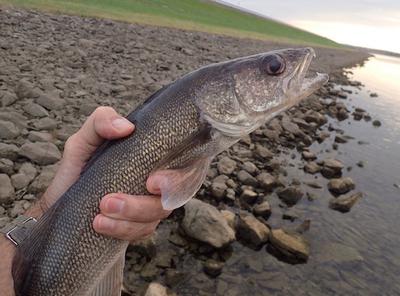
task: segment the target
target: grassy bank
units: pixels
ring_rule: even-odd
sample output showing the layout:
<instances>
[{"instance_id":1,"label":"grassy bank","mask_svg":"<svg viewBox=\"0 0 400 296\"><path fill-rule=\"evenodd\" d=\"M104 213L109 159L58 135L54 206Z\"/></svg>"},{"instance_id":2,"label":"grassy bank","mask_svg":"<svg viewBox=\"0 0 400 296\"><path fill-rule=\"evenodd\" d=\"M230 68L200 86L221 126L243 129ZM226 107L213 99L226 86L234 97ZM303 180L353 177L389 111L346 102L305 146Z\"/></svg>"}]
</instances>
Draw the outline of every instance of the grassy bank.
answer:
<instances>
[{"instance_id":1,"label":"grassy bank","mask_svg":"<svg viewBox=\"0 0 400 296\"><path fill-rule=\"evenodd\" d=\"M288 42L315 44L325 46L339 46L334 42L328 39L275 21L262 18L209 1L195 0L76 0L69 1L56 0L0 0L0 4L9 5L70 14L108 18L124 21L166 26L224 34L241 37L248 37L260 39L272 39Z\"/></svg>"}]
</instances>

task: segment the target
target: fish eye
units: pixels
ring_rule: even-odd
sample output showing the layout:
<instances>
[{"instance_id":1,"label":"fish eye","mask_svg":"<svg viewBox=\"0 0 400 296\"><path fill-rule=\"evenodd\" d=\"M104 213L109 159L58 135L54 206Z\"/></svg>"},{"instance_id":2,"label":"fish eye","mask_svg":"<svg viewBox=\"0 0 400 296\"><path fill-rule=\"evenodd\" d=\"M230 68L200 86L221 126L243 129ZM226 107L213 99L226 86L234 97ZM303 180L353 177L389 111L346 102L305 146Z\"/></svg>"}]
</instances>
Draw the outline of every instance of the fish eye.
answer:
<instances>
[{"instance_id":1,"label":"fish eye","mask_svg":"<svg viewBox=\"0 0 400 296\"><path fill-rule=\"evenodd\" d=\"M262 68L267 74L272 75L278 75L284 72L285 68L285 63L284 59L280 56L275 54L271 55L269 55L263 58L262 63Z\"/></svg>"}]
</instances>

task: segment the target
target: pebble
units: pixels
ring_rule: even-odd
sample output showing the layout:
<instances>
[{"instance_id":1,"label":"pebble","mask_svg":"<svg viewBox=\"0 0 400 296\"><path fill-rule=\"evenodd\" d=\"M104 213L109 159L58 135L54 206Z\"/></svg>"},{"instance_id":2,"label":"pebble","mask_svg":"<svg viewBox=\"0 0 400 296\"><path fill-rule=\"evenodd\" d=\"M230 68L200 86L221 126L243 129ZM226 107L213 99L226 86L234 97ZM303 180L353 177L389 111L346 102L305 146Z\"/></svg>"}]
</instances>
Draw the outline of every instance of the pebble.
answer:
<instances>
[{"instance_id":1,"label":"pebble","mask_svg":"<svg viewBox=\"0 0 400 296\"><path fill-rule=\"evenodd\" d=\"M260 144L257 143L255 146L254 154L256 158L258 158L261 160L267 160L273 158L274 155L273 154L269 149L265 147Z\"/></svg>"},{"instance_id":2,"label":"pebble","mask_svg":"<svg viewBox=\"0 0 400 296\"><path fill-rule=\"evenodd\" d=\"M372 122L373 126L378 127L380 127L382 125L380 121L379 120L375 120Z\"/></svg>"},{"instance_id":3,"label":"pebble","mask_svg":"<svg viewBox=\"0 0 400 296\"><path fill-rule=\"evenodd\" d=\"M150 283L145 293L145 296L171 296L171 295L167 293L167 288L162 285L161 284L156 282L151 282L153 283Z\"/></svg>"},{"instance_id":4,"label":"pebble","mask_svg":"<svg viewBox=\"0 0 400 296\"><path fill-rule=\"evenodd\" d=\"M18 99L18 98L14 92L4 91L5 92L0 92L1 106L2 107L6 107L11 105L17 101Z\"/></svg>"},{"instance_id":5,"label":"pebble","mask_svg":"<svg viewBox=\"0 0 400 296\"><path fill-rule=\"evenodd\" d=\"M0 161L0 173L4 173L10 175L13 173L14 169L13 170L14 165L13 161L10 160L6 158L1 158Z\"/></svg>"},{"instance_id":6,"label":"pebble","mask_svg":"<svg viewBox=\"0 0 400 296\"><path fill-rule=\"evenodd\" d=\"M337 136L336 134L334 141L337 143L346 143L349 141L346 139L347 138L343 136L338 134Z\"/></svg>"},{"instance_id":7,"label":"pebble","mask_svg":"<svg viewBox=\"0 0 400 296\"><path fill-rule=\"evenodd\" d=\"M252 190L247 188L245 188L241 194L240 196L241 200L242 200L248 204L252 204L255 203L258 197L258 194Z\"/></svg>"},{"instance_id":8,"label":"pebble","mask_svg":"<svg viewBox=\"0 0 400 296\"><path fill-rule=\"evenodd\" d=\"M237 175L238 180L242 183L242 184L251 186L256 187L258 186L258 182L256 178L255 178L246 171L242 170L240 170Z\"/></svg>"},{"instance_id":9,"label":"pebble","mask_svg":"<svg viewBox=\"0 0 400 296\"><path fill-rule=\"evenodd\" d=\"M236 232L239 239L252 246L256 248L260 247L262 245L268 241L270 231L268 227L252 215L250 214L241 214L239 217L238 222L236 226Z\"/></svg>"},{"instance_id":10,"label":"pebble","mask_svg":"<svg viewBox=\"0 0 400 296\"><path fill-rule=\"evenodd\" d=\"M270 242L270 247L267 249L274 254L279 256L285 261L292 263L302 263L307 262L310 252L309 243L305 239L305 238L298 233L294 232L293 233L282 229L274 229L276 230L271 230L269 238Z\"/></svg>"},{"instance_id":11,"label":"pebble","mask_svg":"<svg viewBox=\"0 0 400 296\"><path fill-rule=\"evenodd\" d=\"M61 159L61 154L57 147L52 143L47 143L37 142L33 143L27 142L21 148L18 154L27 158L40 165L45 165L52 164L56 162Z\"/></svg>"},{"instance_id":12,"label":"pebble","mask_svg":"<svg viewBox=\"0 0 400 296\"><path fill-rule=\"evenodd\" d=\"M256 177L260 187L268 191L272 191L273 189L277 184L276 178L271 175L271 174L265 172L260 174Z\"/></svg>"},{"instance_id":13,"label":"pebble","mask_svg":"<svg viewBox=\"0 0 400 296\"><path fill-rule=\"evenodd\" d=\"M340 196L336 198L332 198L329 203L329 207L334 210L344 213L349 212L351 209L362 197L363 196L361 192L360 192L353 194L344 196Z\"/></svg>"},{"instance_id":14,"label":"pebble","mask_svg":"<svg viewBox=\"0 0 400 296\"><path fill-rule=\"evenodd\" d=\"M208 260L204 262L203 267L204 272L211 277L216 277L222 273L223 266L224 266L223 262L217 261L212 259L208 259Z\"/></svg>"},{"instance_id":15,"label":"pebble","mask_svg":"<svg viewBox=\"0 0 400 296\"><path fill-rule=\"evenodd\" d=\"M316 154L308 151L303 151L302 154L303 159L308 160L314 160L318 157L315 155Z\"/></svg>"},{"instance_id":16,"label":"pebble","mask_svg":"<svg viewBox=\"0 0 400 296\"><path fill-rule=\"evenodd\" d=\"M321 171L321 168L316 162L312 161L307 163L306 164L304 167L304 171L310 174L315 174Z\"/></svg>"},{"instance_id":17,"label":"pebble","mask_svg":"<svg viewBox=\"0 0 400 296\"><path fill-rule=\"evenodd\" d=\"M252 175L255 175L258 171L258 170L257 166L253 163L249 161L247 161L243 163L242 168L242 169L246 171Z\"/></svg>"},{"instance_id":18,"label":"pebble","mask_svg":"<svg viewBox=\"0 0 400 296\"><path fill-rule=\"evenodd\" d=\"M220 182L216 182L214 181L211 185L211 192L213 196L214 197L218 199L223 199L221 198L225 197L225 194L228 187L225 183Z\"/></svg>"},{"instance_id":19,"label":"pebble","mask_svg":"<svg viewBox=\"0 0 400 296\"><path fill-rule=\"evenodd\" d=\"M237 166L236 161L235 161L228 157L222 157L218 162L217 167L220 174L224 174L229 176L229 175L233 173Z\"/></svg>"},{"instance_id":20,"label":"pebble","mask_svg":"<svg viewBox=\"0 0 400 296\"><path fill-rule=\"evenodd\" d=\"M19 149L16 145L12 144L8 144L2 143L0 141L0 158L6 158L14 161L17 159L19 151Z\"/></svg>"},{"instance_id":21,"label":"pebble","mask_svg":"<svg viewBox=\"0 0 400 296\"><path fill-rule=\"evenodd\" d=\"M19 136L20 134L20 130L12 123L13 122L0 120L0 139L13 139Z\"/></svg>"},{"instance_id":22,"label":"pebble","mask_svg":"<svg viewBox=\"0 0 400 296\"><path fill-rule=\"evenodd\" d=\"M7 174L0 174L0 204L4 204L10 201L11 201L14 196L15 191L13 186L12 185L11 180Z\"/></svg>"},{"instance_id":23,"label":"pebble","mask_svg":"<svg viewBox=\"0 0 400 296\"><path fill-rule=\"evenodd\" d=\"M344 177L342 178L335 178L330 180L328 184L328 189L332 192L336 194L342 194L346 193L355 188L355 184L351 178L349 177Z\"/></svg>"},{"instance_id":24,"label":"pebble","mask_svg":"<svg viewBox=\"0 0 400 296\"><path fill-rule=\"evenodd\" d=\"M28 135L28 140L30 140L32 142L50 142L53 140L53 136L49 133L46 132L30 131Z\"/></svg>"},{"instance_id":25,"label":"pebble","mask_svg":"<svg viewBox=\"0 0 400 296\"><path fill-rule=\"evenodd\" d=\"M270 216L272 212L271 206L270 205L268 201L264 201L259 204L256 204L253 209L253 211L254 215L264 217L262 218L268 219Z\"/></svg>"},{"instance_id":26,"label":"pebble","mask_svg":"<svg viewBox=\"0 0 400 296\"><path fill-rule=\"evenodd\" d=\"M34 123L35 128L36 128L39 130L53 130L57 128L57 121L53 119L48 117L45 117L40 119Z\"/></svg>"},{"instance_id":27,"label":"pebble","mask_svg":"<svg viewBox=\"0 0 400 296\"><path fill-rule=\"evenodd\" d=\"M228 224L234 231L235 229L235 221L236 215L232 212L228 210L221 210L221 213Z\"/></svg>"},{"instance_id":28,"label":"pebble","mask_svg":"<svg viewBox=\"0 0 400 296\"><path fill-rule=\"evenodd\" d=\"M64 101L52 95L43 94L39 94L41 95L36 99L36 103L49 110L60 110L64 105Z\"/></svg>"},{"instance_id":29,"label":"pebble","mask_svg":"<svg viewBox=\"0 0 400 296\"><path fill-rule=\"evenodd\" d=\"M25 104L23 108L26 113L34 117L38 117L38 118L50 116L47 110L41 106L35 103L31 102L32 103Z\"/></svg>"}]
</instances>

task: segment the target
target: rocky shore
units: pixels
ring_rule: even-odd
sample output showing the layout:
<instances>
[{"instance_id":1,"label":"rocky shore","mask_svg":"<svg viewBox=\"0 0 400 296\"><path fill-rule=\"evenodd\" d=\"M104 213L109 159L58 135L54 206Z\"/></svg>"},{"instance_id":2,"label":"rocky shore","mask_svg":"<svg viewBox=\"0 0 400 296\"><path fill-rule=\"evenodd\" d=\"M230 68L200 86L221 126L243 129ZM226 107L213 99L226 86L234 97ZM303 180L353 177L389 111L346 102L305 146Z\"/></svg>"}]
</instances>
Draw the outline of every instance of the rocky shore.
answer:
<instances>
[{"instance_id":1,"label":"rocky shore","mask_svg":"<svg viewBox=\"0 0 400 296\"><path fill-rule=\"evenodd\" d=\"M318 57L313 65L313 69L330 73L331 82L317 93L295 107L280 115L214 159L205 182L197 196L163 223L153 238L130 247L126 256L125 295L242 295L233 278L224 274L225 265L230 266L232 254L242 247L251 249L263 256L274 256L290 264L306 263L310 255L310 238L305 235L314 222L296 209L298 204L312 204L315 199L325 199L324 206L343 213L348 212L362 197L351 177L351 167L334 158L322 158L309 147L315 143L331 141L330 150L336 150L353 138L343 133L334 123L350 118L370 122L371 127L380 127L380 122L369 115L366 110L346 105L345 101L350 90L344 86L360 87L360 83L348 80L342 69L363 62L368 56L361 52L316 47ZM241 39L180 30L137 25L90 18L46 14L30 11L0 8L0 227L25 211L46 188L54 175L66 139L79 128L87 116L98 106L109 105L125 115L153 92L187 72L203 65L236 57L293 45ZM187 271L191 268L199 270L195 281L189 281ZM293 170L301 171L304 179L291 174ZM252 269L258 270L257 259L250 263ZM274 284L264 284L265 290L274 289ZM279 221L270 222L271 215L279 216Z\"/></svg>"}]
</instances>

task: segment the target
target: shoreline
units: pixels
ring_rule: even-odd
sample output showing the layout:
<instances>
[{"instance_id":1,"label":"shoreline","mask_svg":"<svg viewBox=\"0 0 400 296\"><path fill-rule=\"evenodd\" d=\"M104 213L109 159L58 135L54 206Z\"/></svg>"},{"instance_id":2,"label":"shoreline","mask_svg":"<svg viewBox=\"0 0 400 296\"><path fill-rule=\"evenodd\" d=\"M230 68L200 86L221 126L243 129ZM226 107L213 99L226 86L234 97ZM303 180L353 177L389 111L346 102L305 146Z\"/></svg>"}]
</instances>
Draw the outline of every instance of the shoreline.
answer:
<instances>
[{"instance_id":1,"label":"shoreline","mask_svg":"<svg viewBox=\"0 0 400 296\"><path fill-rule=\"evenodd\" d=\"M2 104L0 120L11 122L16 132L0 142L0 172L9 184L0 188L4 192L0 206L0 227L25 210L47 187L56 169L65 140L80 126L87 116L99 105L111 105L124 115L153 92L185 73L206 64L240 56L287 46L281 43L235 38L196 32L123 23L107 20L41 13L14 9L10 13L0 10L0 26L5 29L0 36L0 96ZM327 120L343 120L351 115L341 101L348 94L333 84L358 86L345 77L344 70L362 63L368 58L368 54L351 50L316 48L317 56L310 69L330 72L331 82L316 94L271 121L214 160L206 181L196 197L205 202L195 205L204 209L205 221L211 212L227 232L235 230L237 240L214 231L219 243L211 247L206 235L192 231L182 220L190 214L190 208L178 210L160 226L156 240L130 247L127 257L126 288L134 295L146 289L149 282L158 281L174 289L186 282L184 265L188 260L205 271L198 277L206 282L222 273L234 250L231 246L233 239L236 247L259 250L268 244L270 253L296 263L307 261L310 251L309 243L303 234L307 229L307 221L299 221L292 209L299 202L314 199L299 184L311 187L326 185L288 178L287 151L294 149L302 156L305 171L310 174L321 173L329 181L339 178L338 184L329 184L331 192L356 199L353 195L347 196L352 182L343 180L344 164L333 159L315 160L317 156L307 149L312 143L322 141L331 135L326 126ZM55 156L50 160L44 152L39 159L21 152L21 146L30 143L51 143ZM296 220L294 229L272 228L268 219L277 206L284 210L283 220ZM336 145L344 144L347 137L336 134ZM283 241L293 241L300 249L288 251L292 247ZM366 118L367 113L359 111L354 117ZM205 231L215 226L214 222L201 227ZM277 198L274 204L271 199L272 194Z\"/></svg>"}]
</instances>

